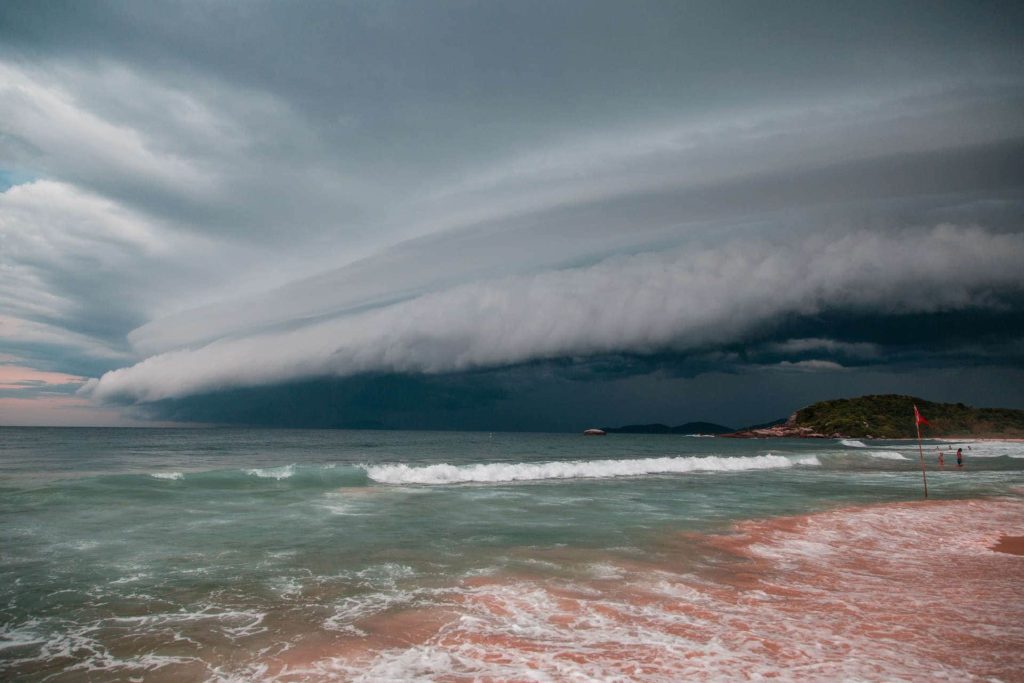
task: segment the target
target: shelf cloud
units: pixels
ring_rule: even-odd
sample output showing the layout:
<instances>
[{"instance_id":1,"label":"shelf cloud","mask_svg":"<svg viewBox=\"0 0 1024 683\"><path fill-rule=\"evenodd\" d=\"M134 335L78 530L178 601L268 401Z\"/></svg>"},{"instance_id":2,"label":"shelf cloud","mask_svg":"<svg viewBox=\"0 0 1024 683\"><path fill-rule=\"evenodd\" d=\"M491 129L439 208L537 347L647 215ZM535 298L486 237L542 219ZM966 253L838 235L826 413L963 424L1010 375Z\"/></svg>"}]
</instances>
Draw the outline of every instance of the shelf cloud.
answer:
<instances>
[{"instance_id":1,"label":"shelf cloud","mask_svg":"<svg viewBox=\"0 0 1024 683\"><path fill-rule=\"evenodd\" d=\"M836 235L812 235L785 244L745 240L714 247L612 257L592 265L465 284L374 309L281 331L218 340L202 347L159 354L128 368L112 371L82 389L97 398L153 401L237 386L251 386L326 375L343 376L369 372L442 373L516 364L539 359L631 352L683 351L708 345L733 343L780 316L809 316L830 309L898 314L1004 306L1024 295L1024 235L945 226L886 234L859 232Z\"/></svg>"}]
</instances>

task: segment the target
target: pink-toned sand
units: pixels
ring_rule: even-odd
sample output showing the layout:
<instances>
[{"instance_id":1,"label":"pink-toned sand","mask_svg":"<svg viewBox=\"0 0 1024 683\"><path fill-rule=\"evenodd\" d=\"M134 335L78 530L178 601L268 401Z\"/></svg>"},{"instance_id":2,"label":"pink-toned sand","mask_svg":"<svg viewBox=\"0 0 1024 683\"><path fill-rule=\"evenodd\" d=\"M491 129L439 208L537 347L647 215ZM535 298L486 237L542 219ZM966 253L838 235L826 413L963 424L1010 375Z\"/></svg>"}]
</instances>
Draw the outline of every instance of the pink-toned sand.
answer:
<instances>
[{"instance_id":1,"label":"pink-toned sand","mask_svg":"<svg viewBox=\"0 0 1024 683\"><path fill-rule=\"evenodd\" d=\"M666 540L659 561L605 561L590 553L562 550L542 558L576 574L496 575L463 580L437 606L379 615L358 625L367 635L345 641L325 639L266 664L281 679L492 681L545 680L889 680L1024 681L1024 558L1018 556L1024 536L1024 500L1014 499L905 503L844 509L817 514L740 523L727 535L680 534Z\"/></svg>"},{"instance_id":2,"label":"pink-toned sand","mask_svg":"<svg viewBox=\"0 0 1024 683\"><path fill-rule=\"evenodd\" d=\"M1024 556L1024 536L1013 536L1003 535L993 547L995 551L1016 555L1020 555Z\"/></svg>"}]
</instances>

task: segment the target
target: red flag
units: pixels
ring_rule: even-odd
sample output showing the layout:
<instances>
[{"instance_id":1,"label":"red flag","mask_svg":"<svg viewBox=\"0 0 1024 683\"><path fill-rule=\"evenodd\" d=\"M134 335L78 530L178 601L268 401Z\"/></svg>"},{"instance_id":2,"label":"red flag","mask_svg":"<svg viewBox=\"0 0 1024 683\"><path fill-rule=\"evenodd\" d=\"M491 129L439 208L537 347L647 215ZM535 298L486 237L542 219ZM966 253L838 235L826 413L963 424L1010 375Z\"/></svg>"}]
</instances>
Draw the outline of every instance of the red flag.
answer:
<instances>
[{"instance_id":1,"label":"red flag","mask_svg":"<svg viewBox=\"0 0 1024 683\"><path fill-rule=\"evenodd\" d=\"M926 425L930 426L930 424L920 413L915 403L914 405L915 425Z\"/></svg>"}]
</instances>

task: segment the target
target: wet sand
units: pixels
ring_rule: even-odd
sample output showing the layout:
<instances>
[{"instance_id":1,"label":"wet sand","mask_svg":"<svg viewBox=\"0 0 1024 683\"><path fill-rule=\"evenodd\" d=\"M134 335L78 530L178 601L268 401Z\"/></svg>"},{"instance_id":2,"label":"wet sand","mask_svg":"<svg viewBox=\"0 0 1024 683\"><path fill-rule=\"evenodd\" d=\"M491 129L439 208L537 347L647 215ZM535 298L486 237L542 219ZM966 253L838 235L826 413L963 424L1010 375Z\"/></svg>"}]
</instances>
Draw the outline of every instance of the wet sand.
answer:
<instances>
[{"instance_id":1,"label":"wet sand","mask_svg":"<svg viewBox=\"0 0 1024 683\"><path fill-rule=\"evenodd\" d=\"M1020 555L1024 556L1024 536L1011 536L1003 535L992 549L999 552L1016 555Z\"/></svg>"},{"instance_id":2,"label":"wet sand","mask_svg":"<svg viewBox=\"0 0 1024 683\"><path fill-rule=\"evenodd\" d=\"M377 615L359 625L364 635L341 640L321 640L315 648L294 651L263 670L279 679L491 681L596 679L664 681L681 680L981 680L1024 681L1024 561L1018 556L1024 533L1024 500L1010 499L906 503L849 508L810 515L743 522L720 535L675 534L656 559L596 561L592 553L562 549L555 555L558 572L484 575L459 582L436 605Z\"/></svg>"}]
</instances>

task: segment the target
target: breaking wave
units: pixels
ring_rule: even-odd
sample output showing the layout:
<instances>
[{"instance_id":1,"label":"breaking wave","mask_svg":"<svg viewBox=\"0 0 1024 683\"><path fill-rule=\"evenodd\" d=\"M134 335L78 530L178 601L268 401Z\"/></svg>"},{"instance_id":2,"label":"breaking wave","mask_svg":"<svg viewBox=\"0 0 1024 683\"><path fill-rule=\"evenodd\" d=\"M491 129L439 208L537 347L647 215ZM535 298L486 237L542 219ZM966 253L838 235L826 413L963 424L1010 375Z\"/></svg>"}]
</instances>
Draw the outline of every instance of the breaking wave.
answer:
<instances>
[{"instance_id":1,"label":"breaking wave","mask_svg":"<svg viewBox=\"0 0 1024 683\"><path fill-rule=\"evenodd\" d=\"M179 490L195 488L222 489L257 489L266 487L311 488L331 489L340 487L365 486L367 482L365 470L357 466L341 464L336 466L332 464L316 465L289 464L289 465L254 468L195 471L160 471L148 473L145 478L154 485L162 486L172 482L180 482ZM125 480L125 484L134 481L130 474Z\"/></svg>"},{"instance_id":2,"label":"breaking wave","mask_svg":"<svg viewBox=\"0 0 1024 683\"><path fill-rule=\"evenodd\" d=\"M874 458L894 460L908 460L908 458L900 453L895 451L870 451L865 454Z\"/></svg>"},{"instance_id":3,"label":"breaking wave","mask_svg":"<svg viewBox=\"0 0 1024 683\"><path fill-rule=\"evenodd\" d=\"M460 466L444 464L414 467L404 464L363 466L371 480L387 484L451 484L477 482L490 483L560 479L632 477L644 475L701 472L727 472L787 468L797 465L817 466L821 463L813 456L795 459L770 454L748 457L722 457L718 456L576 461L560 461L541 463L499 463L464 465Z\"/></svg>"},{"instance_id":4,"label":"breaking wave","mask_svg":"<svg viewBox=\"0 0 1024 683\"><path fill-rule=\"evenodd\" d=\"M278 480L286 479L292 477L295 473L295 465L287 465L285 466L266 468L261 468L247 469L245 474L262 478L272 478Z\"/></svg>"},{"instance_id":5,"label":"breaking wave","mask_svg":"<svg viewBox=\"0 0 1024 683\"><path fill-rule=\"evenodd\" d=\"M860 440L846 439L841 439L839 443L844 446L855 448L867 448L869 447Z\"/></svg>"}]
</instances>

